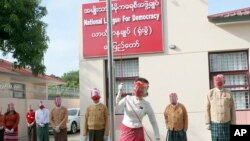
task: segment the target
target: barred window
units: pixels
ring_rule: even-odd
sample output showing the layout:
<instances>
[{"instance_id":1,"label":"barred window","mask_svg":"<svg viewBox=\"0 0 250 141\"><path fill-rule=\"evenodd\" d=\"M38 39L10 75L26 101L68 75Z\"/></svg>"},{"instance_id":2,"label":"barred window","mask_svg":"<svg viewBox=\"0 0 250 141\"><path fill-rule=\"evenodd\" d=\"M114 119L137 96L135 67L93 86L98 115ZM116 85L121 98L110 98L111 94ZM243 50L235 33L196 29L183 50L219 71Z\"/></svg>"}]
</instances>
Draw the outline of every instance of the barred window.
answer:
<instances>
[{"instance_id":1,"label":"barred window","mask_svg":"<svg viewBox=\"0 0 250 141\"><path fill-rule=\"evenodd\" d=\"M124 97L127 95L132 95L133 87L134 80L139 77L139 63L137 58L133 59L129 59L115 60L115 64L114 65L115 69L114 72L115 80L114 84L115 94L119 93L118 92L118 86L121 82L124 84L123 87L123 93L122 97ZM105 64L106 72L106 102L108 106L109 91L108 93L108 73L107 60ZM116 111L116 114L123 114L123 111Z\"/></svg>"},{"instance_id":2,"label":"barred window","mask_svg":"<svg viewBox=\"0 0 250 141\"><path fill-rule=\"evenodd\" d=\"M122 82L124 87L123 89L124 94L132 94L133 87L133 83L136 78L138 78L138 59L131 59L127 60L119 60L115 61L115 80L116 78L115 87L115 91L117 94L118 90L117 86Z\"/></svg>"},{"instance_id":3,"label":"barred window","mask_svg":"<svg viewBox=\"0 0 250 141\"><path fill-rule=\"evenodd\" d=\"M210 62L210 71L213 72L231 71L237 71L244 70L248 70L248 57L247 52L231 52L229 53L216 53L210 54L209 58Z\"/></svg>"},{"instance_id":4,"label":"barred window","mask_svg":"<svg viewBox=\"0 0 250 141\"><path fill-rule=\"evenodd\" d=\"M249 109L250 108L249 99L249 77L248 56L248 52L246 51L238 51L234 52L213 53L209 54L210 76L210 86L212 89L213 85L214 87L212 77L218 74L223 74L225 77L225 88L231 91L233 95L233 97L235 104L236 109L239 110Z\"/></svg>"}]
</instances>

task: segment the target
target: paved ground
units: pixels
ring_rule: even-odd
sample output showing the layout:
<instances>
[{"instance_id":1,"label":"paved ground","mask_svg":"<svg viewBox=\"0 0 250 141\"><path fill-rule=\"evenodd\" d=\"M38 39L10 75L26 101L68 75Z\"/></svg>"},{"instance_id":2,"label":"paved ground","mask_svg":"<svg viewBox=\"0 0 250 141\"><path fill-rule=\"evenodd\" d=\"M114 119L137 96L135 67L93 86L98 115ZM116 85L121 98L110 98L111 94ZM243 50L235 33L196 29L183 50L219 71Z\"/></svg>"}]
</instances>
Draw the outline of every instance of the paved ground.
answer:
<instances>
[{"instance_id":1,"label":"paved ground","mask_svg":"<svg viewBox=\"0 0 250 141\"><path fill-rule=\"evenodd\" d=\"M68 141L80 141L80 133L79 130L76 134L72 134L68 133ZM24 137L19 137L19 141L28 141L27 136L22 136ZM50 138L50 140L48 141L54 141L53 135L51 133Z\"/></svg>"},{"instance_id":2,"label":"paved ground","mask_svg":"<svg viewBox=\"0 0 250 141\"><path fill-rule=\"evenodd\" d=\"M80 141L80 132L75 133L77 134L72 134L68 133L68 141ZM53 135L50 135L50 141L54 141Z\"/></svg>"}]
</instances>

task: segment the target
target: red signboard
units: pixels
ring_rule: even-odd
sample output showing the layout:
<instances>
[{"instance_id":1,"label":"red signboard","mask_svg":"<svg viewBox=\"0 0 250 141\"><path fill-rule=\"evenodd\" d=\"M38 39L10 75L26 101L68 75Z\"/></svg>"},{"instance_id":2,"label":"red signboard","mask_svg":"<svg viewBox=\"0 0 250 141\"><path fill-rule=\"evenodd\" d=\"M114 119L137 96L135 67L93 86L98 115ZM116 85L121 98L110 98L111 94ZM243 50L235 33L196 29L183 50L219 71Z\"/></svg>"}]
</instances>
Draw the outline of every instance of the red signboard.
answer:
<instances>
[{"instance_id":1,"label":"red signboard","mask_svg":"<svg viewBox=\"0 0 250 141\"><path fill-rule=\"evenodd\" d=\"M163 52L163 45L162 38L163 34L162 25L162 0L122 0L118 1L112 1L112 20L113 46L113 50L114 54L120 54L124 55L135 54L150 53ZM99 57L107 55L107 29L106 6L106 2L98 2L96 3L90 3L82 5L82 16L83 38L83 57Z\"/></svg>"}]
</instances>

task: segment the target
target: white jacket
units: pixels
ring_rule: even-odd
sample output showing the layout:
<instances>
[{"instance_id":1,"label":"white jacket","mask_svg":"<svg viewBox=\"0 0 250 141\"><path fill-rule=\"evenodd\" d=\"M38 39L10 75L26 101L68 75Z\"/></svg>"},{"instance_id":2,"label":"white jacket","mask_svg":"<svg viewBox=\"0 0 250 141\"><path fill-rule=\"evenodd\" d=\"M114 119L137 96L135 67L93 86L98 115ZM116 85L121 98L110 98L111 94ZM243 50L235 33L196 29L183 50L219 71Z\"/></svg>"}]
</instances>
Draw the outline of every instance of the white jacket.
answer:
<instances>
[{"instance_id":1,"label":"white jacket","mask_svg":"<svg viewBox=\"0 0 250 141\"><path fill-rule=\"evenodd\" d=\"M131 96L127 95L125 98L121 99L121 93L118 93L117 97L116 98L116 108L117 110L124 109L124 117L122 123L126 126L130 128L137 128L142 127L142 123L141 122L144 116L147 115L148 115L150 122L153 128L155 134L155 138L160 138L159 130L154 113L152 108L149 102L145 101L144 99L140 100L137 100L135 96ZM132 105L132 109L131 107ZM136 115L135 113L136 111Z\"/></svg>"}]
</instances>

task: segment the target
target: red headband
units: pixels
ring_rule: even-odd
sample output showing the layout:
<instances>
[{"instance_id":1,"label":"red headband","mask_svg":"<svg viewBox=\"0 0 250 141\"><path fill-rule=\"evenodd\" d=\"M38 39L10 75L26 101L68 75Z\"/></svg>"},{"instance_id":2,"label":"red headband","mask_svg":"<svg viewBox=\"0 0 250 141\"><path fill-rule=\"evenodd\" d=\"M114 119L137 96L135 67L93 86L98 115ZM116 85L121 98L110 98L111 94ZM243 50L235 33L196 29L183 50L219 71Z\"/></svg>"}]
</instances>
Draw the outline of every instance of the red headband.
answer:
<instances>
[{"instance_id":1,"label":"red headband","mask_svg":"<svg viewBox=\"0 0 250 141\"><path fill-rule=\"evenodd\" d=\"M140 81L135 81L134 84L135 86L140 87L148 87L148 84Z\"/></svg>"}]
</instances>

